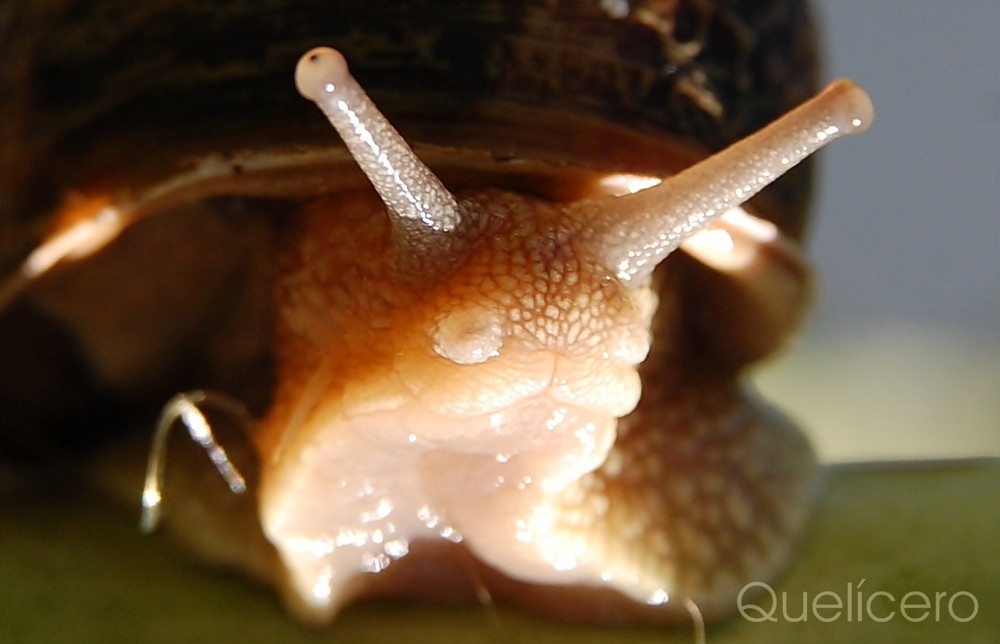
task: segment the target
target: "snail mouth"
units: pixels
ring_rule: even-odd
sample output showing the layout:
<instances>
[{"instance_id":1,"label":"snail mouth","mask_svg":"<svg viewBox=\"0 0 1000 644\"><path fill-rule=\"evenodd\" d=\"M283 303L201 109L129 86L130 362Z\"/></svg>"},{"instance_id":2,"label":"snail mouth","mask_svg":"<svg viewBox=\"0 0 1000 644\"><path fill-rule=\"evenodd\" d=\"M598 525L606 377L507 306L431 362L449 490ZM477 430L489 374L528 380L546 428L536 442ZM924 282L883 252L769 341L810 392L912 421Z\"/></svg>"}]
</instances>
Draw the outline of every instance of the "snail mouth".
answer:
<instances>
[{"instance_id":1,"label":"snail mouth","mask_svg":"<svg viewBox=\"0 0 1000 644\"><path fill-rule=\"evenodd\" d=\"M684 607L673 604L650 606L610 587L584 584L550 585L526 582L512 577L478 559L465 544L446 541L421 539L410 544L408 555L377 575L358 575L344 588L351 601L401 600L440 605L477 604L488 610L495 604L520 607L532 613L577 624L596 624L600 626L660 623L681 623L690 621L690 615Z\"/></svg>"},{"instance_id":2,"label":"snail mouth","mask_svg":"<svg viewBox=\"0 0 1000 644\"><path fill-rule=\"evenodd\" d=\"M559 566L557 551L540 537L545 528L536 509L551 504L547 499L603 464L616 438L616 416L561 401L552 377L556 370L555 360L543 365L533 386L541 390L514 401L505 401L501 409L472 409L478 401L456 402L461 392L432 402L414 394L402 383L378 383L381 404L359 403L361 391L346 391L337 403L318 406L307 418L308 425L296 428L294 441L282 447L280 459L265 458L260 499L261 522L265 535L276 547L287 571L289 601L298 611L319 620L330 618L351 595L355 576L382 572L406 557L416 541L462 542L477 556L515 577L561 583L567 572ZM483 367L458 367L463 373Z\"/></svg>"}]
</instances>

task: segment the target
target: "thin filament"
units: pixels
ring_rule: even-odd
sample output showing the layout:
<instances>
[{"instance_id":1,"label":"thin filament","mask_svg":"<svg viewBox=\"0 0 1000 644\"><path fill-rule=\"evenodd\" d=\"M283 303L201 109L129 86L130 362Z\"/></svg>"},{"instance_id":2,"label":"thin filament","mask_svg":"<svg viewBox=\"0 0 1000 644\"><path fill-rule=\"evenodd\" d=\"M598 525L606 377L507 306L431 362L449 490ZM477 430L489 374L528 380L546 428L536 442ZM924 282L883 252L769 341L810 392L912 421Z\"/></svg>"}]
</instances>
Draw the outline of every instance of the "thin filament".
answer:
<instances>
[{"instance_id":1,"label":"thin filament","mask_svg":"<svg viewBox=\"0 0 1000 644\"><path fill-rule=\"evenodd\" d=\"M170 431L179 419L187 429L189 436L205 450L209 458L234 494L243 494L246 490L246 481L235 465L231 462L225 450L216 440L209 424L201 410L204 405L213 406L241 418L249 419L247 412L240 404L230 399L200 391L178 394L166 404L160 416L154 436L148 462L141 502L140 530L146 534L155 530L161 517L162 493L164 482L167 441Z\"/></svg>"}]
</instances>

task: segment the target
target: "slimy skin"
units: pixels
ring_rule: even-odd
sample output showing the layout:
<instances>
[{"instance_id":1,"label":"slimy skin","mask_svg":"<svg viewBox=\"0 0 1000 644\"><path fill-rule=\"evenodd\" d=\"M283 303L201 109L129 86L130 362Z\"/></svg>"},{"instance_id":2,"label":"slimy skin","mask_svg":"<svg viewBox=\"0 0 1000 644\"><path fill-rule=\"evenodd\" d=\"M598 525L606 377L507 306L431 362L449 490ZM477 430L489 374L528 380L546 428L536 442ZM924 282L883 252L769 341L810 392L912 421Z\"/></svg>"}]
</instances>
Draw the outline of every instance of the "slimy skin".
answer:
<instances>
[{"instance_id":1,"label":"slimy skin","mask_svg":"<svg viewBox=\"0 0 1000 644\"><path fill-rule=\"evenodd\" d=\"M255 456L260 471L244 471L251 504L221 500L206 481L206 463L170 459L173 481L160 490L161 467L149 479L143 502L150 528L163 498L165 523L204 556L279 587L292 611L309 622L329 623L349 601L368 595L441 596L453 585L484 584L493 597L549 614L594 620L687 618L690 604L710 619L731 613L744 583L769 580L784 567L806 522L815 487L815 460L799 430L749 392L741 382L745 367L775 351L798 325L810 299L811 271L793 241L740 206L766 185L833 138L868 128L873 114L865 92L844 80L751 137L670 178L607 176L609 187L564 201L509 189L464 186L452 193L417 156L365 95L338 52L323 48L305 54L296 70L296 85L329 119L373 187L315 190L316 168L304 179L298 170L314 160L306 154L210 158L125 202L91 204L56 230L0 288L0 310L61 267L93 256L145 216L192 208L221 195L295 197L303 205L284 222L268 301L277 380L271 401L255 421L244 421L219 394L182 396L169 404L164 428L178 416L219 465ZM114 309L86 302L89 319L68 305L57 317L80 321L76 340L102 382L131 385L150 359L141 350L170 355L175 345L148 339L111 352L116 333L103 315ZM248 444L214 442L211 412L221 409L247 428ZM187 313L185 291L168 308L175 319ZM232 245L232 234L206 227L204 235ZM243 489L243 479L229 473L230 489ZM163 447L154 449L153 464L165 458Z\"/></svg>"},{"instance_id":2,"label":"slimy skin","mask_svg":"<svg viewBox=\"0 0 1000 644\"><path fill-rule=\"evenodd\" d=\"M712 618L732 612L742 582L769 580L784 566L805 521L814 487L814 457L798 431L743 386L747 367L774 352L800 323L811 297L812 272L796 245L807 225L807 167L743 208L735 206L823 142L867 125L871 111L862 92L844 83L770 131L678 175L679 170L774 120L811 93L820 61L809 3L774 0L746 3L695 0L662 3L552 2L291 3L160 2L154 12L134 2L114 11L88 0L65 7L14 0L5 14L0 71L0 359L3 363L0 460L28 481L68 480L76 471L134 510L158 408L165 404L143 500L146 529L157 523L204 558L280 589L297 616L324 624L351 600L372 596L448 599L481 591L542 613L596 621L687 618L690 605ZM320 42L339 43L345 55L319 49L300 64L297 85L343 130L339 137L291 85L295 57ZM364 98L370 91L393 124Z\"/></svg>"},{"instance_id":3,"label":"slimy skin","mask_svg":"<svg viewBox=\"0 0 1000 644\"><path fill-rule=\"evenodd\" d=\"M366 193L313 202L301 218L295 240L280 261L276 294L278 383L274 403L255 431L254 441L262 463L259 502L262 529L281 557L286 598L296 612L313 621L329 621L358 591L357 577L377 575L405 559L415 542L460 542L479 560L508 579L539 586L610 589L634 601L671 610L690 600L709 616L723 614L744 582L770 578L780 569L804 523L813 484L812 454L793 428L743 392L739 384L740 357L758 358L789 332L808 294L808 271L789 243L737 206L834 137L866 129L873 115L865 93L844 80L755 135L656 186L621 196L597 196L565 205L492 189L452 195L419 160L358 87L339 52L321 47L304 55L296 72L296 86L325 113L377 190L381 205ZM772 340L716 368L696 356L699 341L711 357L713 339L691 335L677 317L684 271L653 277L653 268L687 241L695 256L737 285L771 327Z\"/></svg>"}]
</instances>

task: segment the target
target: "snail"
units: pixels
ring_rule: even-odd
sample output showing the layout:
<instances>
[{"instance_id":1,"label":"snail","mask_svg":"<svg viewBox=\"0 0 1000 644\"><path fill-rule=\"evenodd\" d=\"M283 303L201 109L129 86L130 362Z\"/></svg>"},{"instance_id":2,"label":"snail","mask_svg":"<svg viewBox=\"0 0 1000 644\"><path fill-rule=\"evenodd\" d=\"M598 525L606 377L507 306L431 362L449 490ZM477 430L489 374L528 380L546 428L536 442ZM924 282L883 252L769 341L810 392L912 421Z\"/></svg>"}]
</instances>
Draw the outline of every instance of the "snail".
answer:
<instances>
[{"instance_id":1,"label":"snail","mask_svg":"<svg viewBox=\"0 0 1000 644\"><path fill-rule=\"evenodd\" d=\"M35 405L4 389L18 420L3 441L35 457L84 440L51 433L82 410L108 425L131 430L164 400L142 499L146 529L163 520L202 556L279 587L291 611L308 621L327 623L349 602L372 595L451 596L478 589L550 614L597 620L672 619L693 609L712 619L733 611L740 587L778 574L804 527L816 485L815 459L799 430L746 389L744 368L775 351L798 324L809 298L811 273L797 245L802 191L792 188L743 204L833 138L867 129L873 112L865 92L844 80L790 110L809 78L808 20L797 3L570 3L486 3L435 14L428 5L234 9L193 19L181 5L93 17L105 49L53 17L71 50L87 41L87 58L46 60L31 37L15 38L7 50L65 75L1 105L7 123L32 119L31 105L62 119L42 136L19 130L0 145L5 233L2 348L29 384L48 380ZM135 38L163 16L172 28L154 34L180 47L182 30L224 28L233 50L151 56ZM105 481L137 459L133 431L106 438L93 460ZM287 86L258 99L252 79L288 62L293 48L302 53L293 80L313 110ZM385 117L362 87L375 69L391 89L422 93ZM167 433L180 424L209 452L211 464L167 450ZM806 65L804 80L773 79L776 51ZM279 32L266 53L239 49L264 24ZM28 350L46 345L59 349L58 379ZM147 129L152 116L177 133L192 114L199 115L190 139ZM136 57L105 72L109 56L134 46ZM29 68L0 79L10 88L38 72ZM229 498L210 474L213 463L232 492L252 494ZM457 86L469 92L466 103L447 103ZM551 100L565 112L538 121ZM34 19L22 6L11 22ZM336 41L339 49L298 47Z\"/></svg>"}]
</instances>

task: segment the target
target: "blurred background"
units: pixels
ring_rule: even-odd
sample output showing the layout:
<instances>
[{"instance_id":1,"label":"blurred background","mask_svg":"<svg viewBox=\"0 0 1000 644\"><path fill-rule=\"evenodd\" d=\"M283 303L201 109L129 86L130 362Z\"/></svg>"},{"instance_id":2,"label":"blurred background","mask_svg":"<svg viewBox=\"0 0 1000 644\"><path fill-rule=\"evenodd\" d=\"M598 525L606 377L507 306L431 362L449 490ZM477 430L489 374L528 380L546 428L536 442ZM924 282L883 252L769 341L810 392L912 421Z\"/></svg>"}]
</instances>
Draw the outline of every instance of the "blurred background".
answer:
<instances>
[{"instance_id":1,"label":"blurred background","mask_svg":"<svg viewBox=\"0 0 1000 644\"><path fill-rule=\"evenodd\" d=\"M849 76L870 92L877 112L873 128L863 135L836 143L822 154L809 252L819 269L822 290L816 312L802 338L756 378L760 388L806 427L824 460L832 461L1000 456L1000 40L1000 1L894 3L853 0L815 0L827 57L824 80Z\"/></svg>"}]
</instances>

